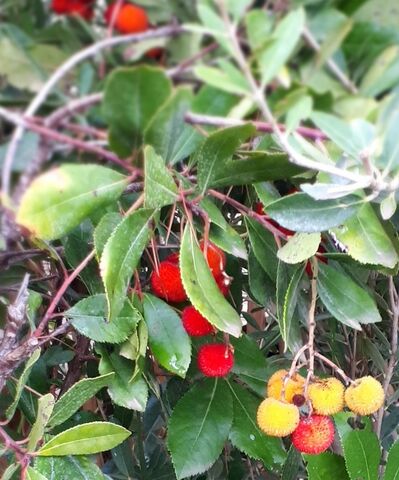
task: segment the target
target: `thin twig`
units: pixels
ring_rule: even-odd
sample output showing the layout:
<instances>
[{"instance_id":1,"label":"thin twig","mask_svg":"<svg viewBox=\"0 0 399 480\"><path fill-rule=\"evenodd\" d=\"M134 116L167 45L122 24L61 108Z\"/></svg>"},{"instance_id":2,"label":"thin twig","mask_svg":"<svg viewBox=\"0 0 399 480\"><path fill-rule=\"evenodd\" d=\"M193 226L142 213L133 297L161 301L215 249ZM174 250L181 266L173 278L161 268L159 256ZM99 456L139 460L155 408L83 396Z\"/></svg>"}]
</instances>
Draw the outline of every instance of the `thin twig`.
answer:
<instances>
[{"instance_id":1,"label":"thin twig","mask_svg":"<svg viewBox=\"0 0 399 480\"><path fill-rule=\"evenodd\" d=\"M311 286L311 297L308 315L307 326L308 324L308 349L309 353L308 372L306 381L305 386L305 396L307 399L307 391L310 380L314 377L314 365L315 351L314 347L316 323L315 318L315 313L317 297L317 285L318 265L318 261L314 256L311 260L312 271Z\"/></svg>"}]
</instances>

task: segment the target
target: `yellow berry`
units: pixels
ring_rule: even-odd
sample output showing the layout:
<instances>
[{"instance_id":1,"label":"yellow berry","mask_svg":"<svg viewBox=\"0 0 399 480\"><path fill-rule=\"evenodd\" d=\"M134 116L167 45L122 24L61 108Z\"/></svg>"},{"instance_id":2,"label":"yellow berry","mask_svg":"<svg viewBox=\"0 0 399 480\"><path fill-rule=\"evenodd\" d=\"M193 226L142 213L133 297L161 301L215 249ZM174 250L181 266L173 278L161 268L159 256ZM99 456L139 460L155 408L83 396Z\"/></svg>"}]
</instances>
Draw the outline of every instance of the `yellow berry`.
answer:
<instances>
[{"instance_id":1,"label":"yellow berry","mask_svg":"<svg viewBox=\"0 0 399 480\"><path fill-rule=\"evenodd\" d=\"M277 437L281 437L289 435L295 430L298 425L300 417L298 408L291 404L272 398L267 398L262 401L258 408L257 415L257 422L261 430L268 435Z\"/></svg>"},{"instance_id":2,"label":"yellow berry","mask_svg":"<svg viewBox=\"0 0 399 480\"><path fill-rule=\"evenodd\" d=\"M288 373L287 370L282 369L275 372L270 378L267 385L267 395L280 401L283 388L285 378ZM304 389L305 379L298 374L294 374L292 378L291 378L286 382L284 398L287 402L292 403L294 395L303 395Z\"/></svg>"},{"instance_id":3,"label":"yellow berry","mask_svg":"<svg viewBox=\"0 0 399 480\"><path fill-rule=\"evenodd\" d=\"M345 401L347 406L355 413L362 415L369 415L374 413L384 404L384 392L382 386L377 380L370 376L365 376L355 381L355 383L347 388L345 395Z\"/></svg>"},{"instance_id":4,"label":"yellow berry","mask_svg":"<svg viewBox=\"0 0 399 480\"><path fill-rule=\"evenodd\" d=\"M332 415L342 411L344 404L344 386L340 381L332 377L331 378L319 379L309 385L308 396L312 404L315 413L322 415Z\"/></svg>"}]
</instances>

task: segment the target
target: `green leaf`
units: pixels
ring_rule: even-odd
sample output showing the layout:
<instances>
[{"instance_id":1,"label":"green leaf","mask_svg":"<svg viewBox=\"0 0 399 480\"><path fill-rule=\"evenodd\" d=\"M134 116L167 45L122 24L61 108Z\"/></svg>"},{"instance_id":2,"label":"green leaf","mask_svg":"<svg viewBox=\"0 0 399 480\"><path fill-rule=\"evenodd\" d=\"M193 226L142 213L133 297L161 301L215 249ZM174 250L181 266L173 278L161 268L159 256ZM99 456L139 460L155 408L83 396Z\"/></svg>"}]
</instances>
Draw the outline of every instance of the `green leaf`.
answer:
<instances>
[{"instance_id":1,"label":"green leaf","mask_svg":"<svg viewBox=\"0 0 399 480\"><path fill-rule=\"evenodd\" d=\"M323 231L337 226L343 223L355 214L362 200L354 196L349 196L345 198L337 200L316 200L303 193L296 193L277 200L266 207L266 210L273 220L277 221L281 226L297 232L314 233Z\"/></svg>"},{"instance_id":2,"label":"green leaf","mask_svg":"<svg viewBox=\"0 0 399 480\"><path fill-rule=\"evenodd\" d=\"M313 112L310 117L317 127L321 129L328 137L347 153L355 158L358 158L360 153L372 143L374 135L372 125L363 120L352 121L348 123L333 115L322 112Z\"/></svg>"},{"instance_id":3,"label":"green leaf","mask_svg":"<svg viewBox=\"0 0 399 480\"><path fill-rule=\"evenodd\" d=\"M214 463L220 454L227 439L232 424L233 416L232 398L228 386L222 379L207 379L200 383L196 383L192 389L181 398L174 409L169 421L167 442L171 455L176 474L178 480L204 472Z\"/></svg>"},{"instance_id":4,"label":"green leaf","mask_svg":"<svg viewBox=\"0 0 399 480\"><path fill-rule=\"evenodd\" d=\"M300 8L291 12L278 24L271 37L272 42L259 54L258 59L262 82L262 87L267 84L277 75L294 51L300 38L305 25L305 13L304 9Z\"/></svg>"},{"instance_id":5,"label":"green leaf","mask_svg":"<svg viewBox=\"0 0 399 480\"><path fill-rule=\"evenodd\" d=\"M265 306L270 302L275 300L275 285L259 263L251 248L248 258L248 278L250 290L250 296L256 300L260 305Z\"/></svg>"},{"instance_id":6,"label":"green leaf","mask_svg":"<svg viewBox=\"0 0 399 480\"><path fill-rule=\"evenodd\" d=\"M246 217L245 221L247 228L254 255L259 263L270 278L274 282L276 281L277 273L277 268L278 262L276 257L277 253L277 247L273 234L256 221Z\"/></svg>"},{"instance_id":7,"label":"green leaf","mask_svg":"<svg viewBox=\"0 0 399 480\"><path fill-rule=\"evenodd\" d=\"M16 220L21 225L30 231L32 235L41 239L50 240L60 238L77 226L95 210L117 200L128 183L126 177L111 169L97 165L86 165L65 164L47 172L36 178L22 197Z\"/></svg>"},{"instance_id":8,"label":"green leaf","mask_svg":"<svg viewBox=\"0 0 399 480\"><path fill-rule=\"evenodd\" d=\"M154 211L146 209L141 209L126 217L116 228L107 242L104 248L100 263L100 269L106 292L108 305L108 314L111 321L116 318L123 306L128 285L131 277L141 257L143 251L148 242L151 234L150 225Z\"/></svg>"},{"instance_id":9,"label":"green leaf","mask_svg":"<svg viewBox=\"0 0 399 480\"><path fill-rule=\"evenodd\" d=\"M109 238L115 229L123 219L122 215L117 212L111 212L104 215L101 219L94 231L93 237L96 254L97 259L100 260L103 250Z\"/></svg>"},{"instance_id":10,"label":"green leaf","mask_svg":"<svg viewBox=\"0 0 399 480\"><path fill-rule=\"evenodd\" d=\"M388 456L385 471L384 480L397 480L399 477L399 440L390 448Z\"/></svg>"},{"instance_id":11,"label":"green leaf","mask_svg":"<svg viewBox=\"0 0 399 480\"><path fill-rule=\"evenodd\" d=\"M81 455L92 454L110 450L121 443L132 434L130 431L119 425L108 422L93 422L91 423L81 424L64 431L54 437L44 445L37 453L40 456L52 456Z\"/></svg>"},{"instance_id":12,"label":"green leaf","mask_svg":"<svg viewBox=\"0 0 399 480\"><path fill-rule=\"evenodd\" d=\"M351 30L354 24L353 19L342 16L337 21L333 28L328 33L322 44L320 49L317 53L316 58L316 68L321 68L327 60L331 58L334 53L338 49L345 38Z\"/></svg>"},{"instance_id":13,"label":"green leaf","mask_svg":"<svg viewBox=\"0 0 399 480\"><path fill-rule=\"evenodd\" d=\"M28 446L27 447L28 451L33 451L36 447L38 442L40 441L44 434L45 429L48 423L54 407L55 403L54 396L50 393L38 398L38 403L37 416L34 425L33 425L28 438L29 438Z\"/></svg>"},{"instance_id":14,"label":"green leaf","mask_svg":"<svg viewBox=\"0 0 399 480\"><path fill-rule=\"evenodd\" d=\"M215 165L214 170L213 177L209 182L211 186L216 187L250 184L256 182L281 180L298 174L304 171L302 168L292 164L288 159L287 155L278 152L258 151L253 152L246 152L249 158L242 160L232 160L224 162L219 157L219 162Z\"/></svg>"},{"instance_id":15,"label":"green leaf","mask_svg":"<svg viewBox=\"0 0 399 480\"><path fill-rule=\"evenodd\" d=\"M203 194L212 183L215 177L224 167L224 166L242 142L255 132L254 126L248 124L240 126L223 129L211 134L203 143L195 153L194 158L198 165L198 184Z\"/></svg>"},{"instance_id":16,"label":"green leaf","mask_svg":"<svg viewBox=\"0 0 399 480\"><path fill-rule=\"evenodd\" d=\"M272 21L271 17L267 11L260 9L251 9L245 16L245 23L248 40L251 50L255 51L263 47L268 38L272 28Z\"/></svg>"},{"instance_id":17,"label":"green leaf","mask_svg":"<svg viewBox=\"0 0 399 480\"><path fill-rule=\"evenodd\" d=\"M26 474L26 480L49 480L45 477L39 472L31 467L28 467Z\"/></svg>"},{"instance_id":18,"label":"green leaf","mask_svg":"<svg viewBox=\"0 0 399 480\"><path fill-rule=\"evenodd\" d=\"M165 163L161 156L157 155L153 147L147 146L144 150L145 172L144 182L145 204L145 208L160 208L166 205L173 204L177 198L178 190L171 173L165 166Z\"/></svg>"},{"instance_id":19,"label":"green leaf","mask_svg":"<svg viewBox=\"0 0 399 480\"><path fill-rule=\"evenodd\" d=\"M41 473L48 480L109 480L109 477L104 475L96 464L83 455L76 456L54 457L37 457L35 461L35 470Z\"/></svg>"},{"instance_id":20,"label":"green leaf","mask_svg":"<svg viewBox=\"0 0 399 480\"><path fill-rule=\"evenodd\" d=\"M299 327L299 319L294 316L298 301L298 297L300 292L300 284L303 274L303 265L299 266L294 270L285 271L282 278L280 278L283 269L284 270L288 268L280 262L278 269L277 302L278 322L282 340L284 341L285 349L289 349L292 352L296 351L298 344L298 340L300 336Z\"/></svg>"},{"instance_id":21,"label":"green leaf","mask_svg":"<svg viewBox=\"0 0 399 480\"><path fill-rule=\"evenodd\" d=\"M250 388L260 395L264 397L266 385L266 380L268 373L266 359L262 352L259 348L258 344L247 335L242 335L239 339L231 338L230 340L234 350L234 364L232 370L232 372L239 376L241 380L247 384Z\"/></svg>"},{"instance_id":22,"label":"green leaf","mask_svg":"<svg viewBox=\"0 0 399 480\"><path fill-rule=\"evenodd\" d=\"M231 75L231 73L222 68L217 68L205 66L196 66L193 71L196 77L207 85L214 87L225 92L241 96L244 95L249 95L250 91L246 82L241 77L237 78Z\"/></svg>"},{"instance_id":23,"label":"green leaf","mask_svg":"<svg viewBox=\"0 0 399 480\"><path fill-rule=\"evenodd\" d=\"M262 461L265 467L269 470L275 470L276 465L280 465L284 463L286 456L285 450L283 449L281 440L273 437L267 436L261 432L257 425L256 418L256 414L259 403L259 399L250 393L245 388L235 383L227 382L232 392L234 417L232 427L229 436L230 440L234 446L252 458Z\"/></svg>"},{"instance_id":24,"label":"green leaf","mask_svg":"<svg viewBox=\"0 0 399 480\"><path fill-rule=\"evenodd\" d=\"M128 68L122 68L115 70L109 75L105 88L102 107L104 116L109 125L109 141L111 146L116 153L123 157L129 156L134 148L138 147L142 144L144 131L160 106L165 102L172 92L171 83L162 69L146 66L137 66Z\"/></svg>"},{"instance_id":25,"label":"green leaf","mask_svg":"<svg viewBox=\"0 0 399 480\"><path fill-rule=\"evenodd\" d=\"M277 255L279 259L289 264L294 264L302 262L313 256L317 252L321 239L320 233L297 233L289 239L286 244L278 250Z\"/></svg>"},{"instance_id":26,"label":"green leaf","mask_svg":"<svg viewBox=\"0 0 399 480\"><path fill-rule=\"evenodd\" d=\"M348 472L351 479L374 480L378 480L378 468L381 455L379 442L375 433L365 430L353 430L343 439L343 447L346 466Z\"/></svg>"},{"instance_id":27,"label":"green leaf","mask_svg":"<svg viewBox=\"0 0 399 480\"><path fill-rule=\"evenodd\" d=\"M20 469L20 465L18 464L10 464L3 473L1 479L2 480L14 480L16 477L13 475Z\"/></svg>"},{"instance_id":28,"label":"green leaf","mask_svg":"<svg viewBox=\"0 0 399 480\"><path fill-rule=\"evenodd\" d=\"M184 88L178 88L153 117L146 130L144 139L145 143L152 145L157 153L164 159L167 164L173 165L187 157L195 150L202 140L200 133L184 121L184 115L190 109L193 98L191 90Z\"/></svg>"},{"instance_id":29,"label":"green leaf","mask_svg":"<svg viewBox=\"0 0 399 480\"><path fill-rule=\"evenodd\" d=\"M356 215L334 230L337 239L347 247L349 255L360 263L382 265L389 268L394 268L399 259L398 254L391 240L385 231L379 219L370 204L364 204L358 211Z\"/></svg>"},{"instance_id":30,"label":"green leaf","mask_svg":"<svg viewBox=\"0 0 399 480\"><path fill-rule=\"evenodd\" d=\"M53 411L48 423L49 427L52 428L63 423L69 418L87 401L96 395L100 389L108 385L112 380L115 374L113 372L98 377L90 378L84 378L76 383L64 394L60 398L55 404Z\"/></svg>"},{"instance_id":31,"label":"green leaf","mask_svg":"<svg viewBox=\"0 0 399 480\"><path fill-rule=\"evenodd\" d=\"M183 326L180 318L175 311L163 301L152 295L146 294L143 302L144 314L144 318L148 328L149 342L151 350L155 357L162 366L168 370L184 378L190 363L191 357L191 344L190 339Z\"/></svg>"},{"instance_id":32,"label":"green leaf","mask_svg":"<svg viewBox=\"0 0 399 480\"><path fill-rule=\"evenodd\" d=\"M319 262L318 283L318 291L321 300L327 309L336 319L352 328L359 330L361 329L360 324L367 324L381 321L381 317L374 300L367 292L346 275L336 270L332 267Z\"/></svg>"},{"instance_id":33,"label":"green leaf","mask_svg":"<svg viewBox=\"0 0 399 480\"><path fill-rule=\"evenodd\" d=\"M65 316L70 319L70 323L83 335L97 342L120 343L126 340L134 331L141 316L138 310L133 307L130 301L126 298L122 309L113 321L107 322L107 302L104 294L100 294L85 298L80 301L71 308L65 312Z\"/></svg>"},{"instance_id":34,"label":"green leaf","mask_svg":"<svg viewBox=\"0 0 399 480\"><path fill-rule=\"evenodd\" d=\"M132 410L136 410L141 412L145 411L148 397L148 389L144 380L140 377L132 378L134 371L134 364L130 361L114 353L109 354L104 347L96 345L96 350L100 353L101 357L99 368L99 374L104 375L115 371L115 375L109 385L108 390L110 397L115 404Z\"/></svg>"},{"instance_id":35,"label":"green leaf","mask_svg":"<svg viewBox=\"0 0 399 480\"><path fill-rule=\"evenodd\" d=\"M224 297L220 291L210 271L202 252L197 244L195 236L191 229L190 224L188 224L185 229L182 239L180 253L180 264L182 281L187 294L191 302L198 311L212 324L220 330L230 334L236 337L240 335L242 326L241 319L237 313Z\"/></svg>"},{"instance_id":36,"label":"green leaf","mask_svg":"<svg viewBox=\"0 0 399 480\"><path fill-rule=\"evenodd\" d=\"M10 420L14 415L20 399L22 393L25 385L28 380L29 376L34 365L40 357L41 349L39 348L33 352L31 356L27 361L24 368L22 373L18 381L16 390L13 402L11 404L7 409L5 413L7 419Z\"/></svg>"},{"instance_id":37,"label":"green leaf","mask_svg":"<svg viewBox=\"0 0 399 480\"><path fill-rule=\"evenodd\" d=\"M299 470L302 465L300 452L292 445L289 450L287 458L284 464L281 475L281 480L297 480Z\"/></svg>"},{"instance_id":38,"label":"green leaf","mask_svg":"<svg viewBox=\"0 0 399 480\"><path fill-rule=\"evenodd\" d=\"M348 474L345 467L345 463L343 457L329 452L325 452L317 455L305 455L303 456L307 464L307 471L309 476L309 480L335 480L339 479L344 480L349 480Z\"/></svg>"}]
</instances>

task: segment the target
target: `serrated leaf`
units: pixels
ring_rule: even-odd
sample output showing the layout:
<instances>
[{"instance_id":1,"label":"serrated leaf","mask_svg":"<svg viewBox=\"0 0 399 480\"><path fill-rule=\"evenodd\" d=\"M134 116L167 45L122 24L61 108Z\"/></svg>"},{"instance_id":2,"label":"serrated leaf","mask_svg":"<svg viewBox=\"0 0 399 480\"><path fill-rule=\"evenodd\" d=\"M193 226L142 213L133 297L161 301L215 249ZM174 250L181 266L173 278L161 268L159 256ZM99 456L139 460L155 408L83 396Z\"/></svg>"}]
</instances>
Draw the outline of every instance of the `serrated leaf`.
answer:
<instances>
[{"instance_id":1,"label":"serrated leaf","mask_svg":"<svg viewBox=\"0 0 399 480\"><path fill-rule=\"evenodd\" d=\"M302 465L300 452L292 445L289 450L287 458L282 470L281 480L297 480L298 471Z\"/></svg>"},{"instance_id":2,"label":"serrated leaf","mask_svg":"<svg viewBox=\"0 0 399 480\"><path fill-rule=\"evenodd\" d=\"M312 233L321 232L337 226L343 223L354 215L362 202L358 197L350 196L337 200L321 200L317 201L303 193L297 193L280 198L274 202L269 204L265 209L272 219L278 222L281 226L297 232Z\"/></svg>"},{"instance_id":3,"label":"serrated leaf","mask_svg":"<svg viewBox=\"0 0 399 480\"><path fill-rule=\"evenodd\" d=\"M332 267L319 262L318 269L318 277L317 286L319 295L321 300L327 309L336 319L354 329L361 330L361 324L375 323L382 320L374 300L371 296L348 276L336 270Z\"/></svg>"},{"instance_id":4,"label":"serrated leaf","mask_svg":"<svg viewBox=\"0 0 399 480\"><path fill-rule=\"evenodd\" d=\"M399 441L398 441L390 448L387 460L385 471L384 480L397 480L399 477Z\"/></svg>"},{"instance_id":5,"label":"serrated leaf","mask_svg":"<svg viewBox=\"0 0 399 480\"><path fill-rule=\"evenodd\" d=\"M79 224L95 210L117 200L127 185L127 180L125 176L111 169L98 165L86 165L64 164L41 175L33 181L23 196L17 214L17 222L30 231L33 236L46 240L53 240L63 236Z\"/></svg>"},{"instance_id":6,"label":"serrated leaf","mask_svg":"<svg viewBox=\"0 0 399 480\"><path fill-rule=\"evenodd\" d=\"M148 242L151 233L150 224L154 211L147 209L141 209L126 217L116 228L104 247L100 263L100 269L106 292L108 307L108 313L110 321L114 320L119 313L125 301L126 293L130 279L141 257L143 251Z\"/></svg>"},{"instance_id":7,"label":"serrated leaf","mask_svg":"<svg viewBox=\"0 0 399 480\"><path fill-rule=\"evenodd\" d=\"M300 283L303 273L303 266L298 266L292 273L292 275L289 279L288 287L285 292L281 292L284 299L281 306L280 299L280 290L278 287L278 322L280 331L285 347L294 352L297 346L297 342L299 334L299 324L293 324L294 321L298 322L298 318L294 318L294 316L298 301L298 297L300 289ZM284 268L281 264L279 267Z\"/></svg>"},{"instance_id":8,"label":"serrated leaf","mask_svg":"<svg viewBox=\"0 0 399 480\"><path fill-rule=\"evenodd\" d=\"M191 90L184 88L178 88L157 112L152 119L145 132L144 140L146 144L152 145L157 153L165 160L166 164L173 165L187 157L195 150L202 140L200 133L184 121L184 115L190 109L193 98Z\"/></svg>"},{"instance_id":9,"label":"serrated leaf","mask_svg":"<svg viewBox=\"0 0 399 480\"><path fill-rule=\"evenodd\" d=\"M5 413L7 419L10 420L14 415L23 391L25 385L28 380L29 376L34 365L38 361L39 357L40 359L41 349L39 348L35 350L27 361L20 377L18 380L13 402L11 404L7 409Z\"/></svg>"},{"instance_id":10,"label":"serrated leaf","mask_svg":"<svg viewBox=\"0 0 399 480\"><path fill-rule=\"evenodd\" d=\"M255 182L280 180L288 178L303 172L304 169L293 164L289 161L288 156L279 152L257 151L252 152L247 152L247 158L243 160L231 160L224 162L219 158L220 163L216 165L212 180L209 183L214 187L251 184Z\"/></svg>"},{"instance_id":11,"label":"serrated leaf","mask_svg":"<svg viewBox=\"0 0 399 480\"><path fill-rule=\"evenodd\" d=\"M204 472L214 463L220 454L227 439L233 421L233 410L231 394L227 385L222 379L207 379L200 383L196 383L192 389L181 398L174 409L169 421L167 443L172 459L176 474L178 480Z\"/></svg>"},{"instance_id":12,"label":"serrated leaf","mask_svg":"<svg viewBox=\"0 0 399 480\"><path fill-rule=\"evenodd\" d=\"M109 76L106 83L102 107L103 114L109 125L109 141L112 148L117 154L123 157L129 156L134 148L138 147L142 144L144 131L158 109L170 96L172 89L170 81L162 69L142 65L133 67L116 69Z\"/></svg>"},{"instance_id":13,"label":"serrated leaf","mask_svg":"<svg viewBox=\"0 0 399 480\"><path fill-rule=\"evenodd\" d=\"M78 425L62 432L51 439L36 453L40 456L56 456L93 454L109 450L118 445L131 435L130 431L119 425L108 422L94 422Z\"/></svg>"},{"instance_id":14,"label":"serrated leaf","mask_svg":"<svg viewBox=\"0 0 399 480\"><path fill-rule=\"evenodd\" d=\"M71 308L65 312L65 316L70 319L70 323L83 335L97 342L120 343L126 340L136 327L142 315L133 306L130 301L126 299L122 309L114 320L107 322L107 300L104 294L87 297L80 301Z\"/></svg>"},{"instance_id":15,"label":"serrated leaf","mask_svg":"<svg viewBox=\"0 0 399 480\"><path fill-rule=\"evenodd\" d=\"M51 428L61 424L69 418L87 401L96 395L99 390L109 384L115 375L114 372L97 377L83 379L76 383L63 395L60 398L55 404L52 414L47 425Z\"/></svg>"},{"instance_id":16,"label":"serrated leaf","mask_svg":"<svg viewBox=\"0 0 399 480\"><path fill-rule=\"evenodd\" d=\"M345 463L343 457L329 452L325 452L317 455L304 455L303 457L307 464L307 471L309 476L309 480L334 480L338 479L345 480L349 480L348 474L345 467Z\"/></svg>"},{"instance_id":17,"label":"serrated leaf","mask_svg":"<svg viewBox=\"0 0 399 480\"><path fill-rule=\"evenodd\" d=\"M55 403L54 396L50 393L38 398L38 403L37 414L35 422L30 432L29 437L29 441L27 447L28 451L34 451L38 442L40 441L44 434L45 429L47 425L53 410Z\"/></svg>"},{"instance_id":18,"label":"serrated leaf","mask_svg":"<svg viewBox=\"0 0 399 480\"><path fill-rule=\"evenodd\" d=\"M96 254L97 259L100 260L105 245L115 229L123 219L122 215L117 212L111 212L104 215L101 219L94 231L93 237Z\"/></svg>"},{"instance_id":19,"label":"serrated leaf","mask_svg":"<svg viewBox=\"0 0 399 480\"><path fill-rule=\"evenodd\" d=\"M143 301L144 314L144 318L148 328L149 342L151 350L155 357L162 366L168 370L184 378L190 363L191 357L191 344L190 339L183 326L180 318L175 311L163 301L152 295L146 294Z\"/></svg>"},{"instance_id":20,"label":"serrated leaf","mask_svg":"<svg viewBox=\"0 0 399 480\"><path fill-rule=\"evenodd\" d=\"M277 247L273 234L257 222L247 217L245 220L253 252L257 260L267 274L274 283L276 281L278 260L277 259Z\"/></svg>"},{"instance_id":21,"label":"serrated leaf","mask_svg":"<svg viewBox=\"0 0 399 480\"><path fill-rule=\"evenodd\" d=\"M299 318L294 317L296 308L298 303L299 290L300 286L299 284L303 273L303 265L293 267L284 263L279 261L278 265L277 276L276 295L278 323L281 335L285 343L285 350L289 349L292 353L300 348L301 339Z\"/></svg>"},{"instance_id":22,"label":"serrated leaf","mask_svg":"<svg viewBox=\"0 0 399 480\"><path fill-rule=\"evenodd\" d=\"M198 311L212 324L220 330L230 334L236 337L240 336L242 325L241 320L238 314L221 293L212 275L202 252L197 244L195 236L189 224L185 228L182 239L180 253L180 264L182 281L187 294L191 302Z\"/></svg>"},{"instance_id":23,"label":"serrated leaf","mask_svg":"<svg viewBox=\"0 0 399 480\"><path fill-rule=\"evenodd\" d=\"M178 190L171 173L166 167L164 161L161 156L157 155L153 147L147 146L144 150L144 160L145 170L144 183L145 205L146 208L160 208L166 205L173 204L177 198Z\"/></svg>"},{"instance_id":24,"label":"serrated leaf","mask_svg":"<svg viewBox=\"0 0 399 480\"><path fill-rule=\"evenodd\" d=\"M271 37L272 43L268 45L258 56L259 67L261 72L262 86L264 86L272 80L290 57L300 39L305 23L305 14L304 9L300 8L292 11L282 19L282 21L278 24Z\"/></svg>"},{"instance_id":25,"label":"serrated leaf","mask_svg":"<svg viewBox=\"0 0 399 480\"><path fill-rule=\"evenodd\" d=\"M290 237L285 245L278 250L277 255L279 259L289 264L296 264L304 261L313 256L317 252L321 239L320 233L296 233L294 236Z\"/></svg>"},{"instance_id":26,"label":"serrated leaf","mask_svg":"<svg viewBox=\"0 0 399 480\"><path fill-rule=\"evenodd\" d=\"M247 335L242 335L239 339L231 338L230 340L234 350L234 356L235 358L232 372L238 375L242 381L246 383L252 390L263 396L265 392L265 384L268 372L266 364L266 359L256 342Z\"/></svg>"},{"instance_id":27,"label":"serrated leaf","mask_svg":"<svg viewBox=\"0 0 399 480\"><path fill-rule=\"evenodd\" d=\"M378 439L375 433L365 430L353 430L344 438L343 443L344 456L347 470L351 479L374 480L378 480L378 468L380 461L380 447Z\"/></svg>"},{"instance_id":28,"label":"serrated leaf","mask_svg":"<svg viewBox=\"0 0 399 480\"><path fill-rule=\"evenodd\" d=\"M273 437L267 436L258 428L256 420L256 414L259 403L259 399L254 396L241 386L232 382L227 382L232 393L234 417L229 436L230 440L234 446L252 458L262 461L265 467L269 470L274 470L276 466L283 464L286 457L285 449L283 449L281 440Z\"/></svg>"},{"instance_id":29,"label":"serrated leaf","mask_svg":"<svg viewBox=\"0 0 399 480\"><path fill-rule=\"evenodd\" d=\"M217 173L221 171L226 163L232 156L235 151L243 141L255 132L255 128L249 124L236 127L227 128L216 132L212 134L208 137L194 154L194 159L197 163L198 167L198 185L203 194L212 183Z\"/></svg>"},{"instance_id":30,"label":"serrated leaf","mask_svg":"<svg viewBox=\"0 0 399 480\"><path fill-rule=\"evenodd\" d=\"M132 410L143 412L146 407L148 396L148 390L147 385L142 377L131 379L134 372L134 363L114 353L109 354L103 347L96 346L96 350L100 353L101 357L99 365L99 374L104 375L115 371L115 375L109 385L108 390L110 397L115 404Z\"/></svg>"},{"instance_id":31,"label":"serrated leaf","mask_svg":"<svg viewBox=\"0 0 399 480\"><path fill-rule=\"evenodd\" d=\"M83 455L76 456L54 457L37 457L35 461L35 470L41 473L48 480L109 480L109 477L104 475L96 464Z\"/></svg>"},{"instance_id":32,"label":"serrated leaf","mask_svg":"<svg viewBox=\"0 0 399 480\"><path fill-rule=\"evenodd\" d=\"M394 268L399 259L398 254L391 240L385 231L379 219L370 204L365 204L360 208L355 216L348 220L341 226L335 229L334 232L338 240L348 249L347 252L350 256L359 262L365 264L369 264L382 265L388 268Z\"/></svg>"}]
</instances>

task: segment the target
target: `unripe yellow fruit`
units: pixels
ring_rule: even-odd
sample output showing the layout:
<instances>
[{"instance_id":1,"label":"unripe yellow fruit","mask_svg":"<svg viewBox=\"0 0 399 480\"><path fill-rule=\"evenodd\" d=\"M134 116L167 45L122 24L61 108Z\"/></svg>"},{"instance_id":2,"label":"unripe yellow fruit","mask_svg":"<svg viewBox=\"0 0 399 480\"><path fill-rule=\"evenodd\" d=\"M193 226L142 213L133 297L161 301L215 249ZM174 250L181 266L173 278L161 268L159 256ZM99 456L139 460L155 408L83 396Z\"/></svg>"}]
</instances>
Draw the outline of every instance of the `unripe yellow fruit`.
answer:
<instances>
[{"instance_id":1,"label":"unripe yellow fruit","mask_svg":"<svg viewBox=\"0 0 399 480\"><path fill-rule=\"evenodd\" d=\"M258 408L257 415L257 422L261 430L268 435L278 437L283 437L291 434L297 427L300 419L299 410L296 406L273 398L267 398L262 401Z\"/></svg>"},{"instance_id":2,"label":"unripe yellow fruit","mask_svg":"<svg viewBox=\"0 0 399 480\"><path fill-rule=\"evenodd\" d=\"M313 383L309 385L308 392L308 396L312 404L315 413L322 415L332 415L341 411L344 406L344 386L340 381L332 377L330 378L322 379L318 379Z\"/></svg>"},{"instance_id":3,"label":"unripe yellow fruit","mask_svg":"<svg viewBox=\"0 0 399 480\"><path fill-rule=\"evenodd\" d=\"M284 383L284 379L288 373L287 370L282 369L275 372L270 378L267 385L267 395L280 401L283 388ZM293 377L288 380L285 387L285 391L284 398L287 402L292 403L294 395L303 395L304 389L305 380L302 376L298 374L294 374Z\"/></svg>"},{"instance_id":4,"label":"unripe yellow fruit","mask_svg":"<svg viewBox=\"0 0 399 480\"><path fill-rule=\"evenodd\" d=\"M384 404L384 392L381 384L377 380L370 376L365 376L355 381L353 385L349 386L345 392L345 401L350 410L361 415L369 415L374 413Z\"/></svg>"}]
</instances>

